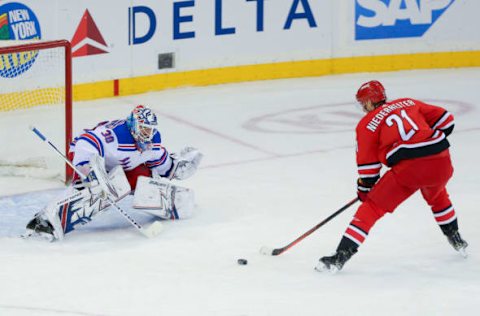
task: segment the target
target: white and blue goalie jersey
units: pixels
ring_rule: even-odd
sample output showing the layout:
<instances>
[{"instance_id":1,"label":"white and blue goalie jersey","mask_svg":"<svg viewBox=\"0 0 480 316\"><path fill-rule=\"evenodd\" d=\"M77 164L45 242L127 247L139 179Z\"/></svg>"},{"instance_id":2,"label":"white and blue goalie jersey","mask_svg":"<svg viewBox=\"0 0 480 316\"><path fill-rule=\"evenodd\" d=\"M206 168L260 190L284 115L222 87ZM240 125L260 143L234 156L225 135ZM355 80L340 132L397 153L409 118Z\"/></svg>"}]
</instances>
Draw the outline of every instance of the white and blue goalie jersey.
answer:
<instances>
[{"instance_id":1,"label":"white and blue goalie jersey","mask_svg":"<svg viewBox=\"0 0 480 316\"><path fill-rule=\"evenodd\" d=\"M117 120L99 123L95 128L87 130L82 134L74 139L71 146L70 152L74 153L73 162L74 166L81 166L87 164L90 160L91 156L97 154L105 159L105 166L107 171L112 170L115 166L121 165L125 171L132 170L144 163L155 174L162 176L167 176L173 166L173 162L168 152L161 144L161 135L157 130L151 142L145 151L140 151L133 136L132 136L125 120Z\"/></svg>"}]
</instances>

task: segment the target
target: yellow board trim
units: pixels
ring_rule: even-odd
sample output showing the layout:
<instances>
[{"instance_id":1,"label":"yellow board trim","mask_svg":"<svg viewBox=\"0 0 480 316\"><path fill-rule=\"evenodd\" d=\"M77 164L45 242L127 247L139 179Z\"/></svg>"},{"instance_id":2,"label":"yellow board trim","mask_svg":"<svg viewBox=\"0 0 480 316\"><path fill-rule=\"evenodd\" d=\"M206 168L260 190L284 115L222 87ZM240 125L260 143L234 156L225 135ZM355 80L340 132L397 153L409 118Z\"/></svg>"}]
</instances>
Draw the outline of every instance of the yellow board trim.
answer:
<instances>
[{"instance_id":1,"label":"yellow board trim","mask_svg":"<svg viewBox=\"0 0 480 316\"><path fill-rule=\"evenodd\" d=\"M298 61L251 65L178 72L171 72L160 74L121 79L117 80L117 93L115 93L115 81L111 80L73 85L73 101L79 101L128 95L181 87L210 85L251 81L322 76L338 74L365 72L380 72L404 70L467 67L480 67L480 51L465 51L463 52L446 52L354 57L302 61ZM18 93L0 95L0 101L16 97L23 97ZM0 111L8 110L3 102L0 102ZM23 104L27 107L35 106L35 104ZM24 92L30 94L35 92Z\"/></svg>"},{"instance_id":2,"label":"yellow board trim","mask_svg":"<svg viewBox=\"0 0 480 316\"><path fill-rule=\"evenodd\" d=\"M278 79L310 77L338 74L366 72L380 72L419 69L451 68L462 67L480 67L480 51L466 51L464 52L449 52L370 56L287 62L251 65L167 73L130 78L119 79L119 91L118 95L122 96L181 87L196 86L202 86L250 81ZM104 97L114 97L113 81L106 81L74 86L74 100L86 100Z\"/></svg>"}]
</instances>

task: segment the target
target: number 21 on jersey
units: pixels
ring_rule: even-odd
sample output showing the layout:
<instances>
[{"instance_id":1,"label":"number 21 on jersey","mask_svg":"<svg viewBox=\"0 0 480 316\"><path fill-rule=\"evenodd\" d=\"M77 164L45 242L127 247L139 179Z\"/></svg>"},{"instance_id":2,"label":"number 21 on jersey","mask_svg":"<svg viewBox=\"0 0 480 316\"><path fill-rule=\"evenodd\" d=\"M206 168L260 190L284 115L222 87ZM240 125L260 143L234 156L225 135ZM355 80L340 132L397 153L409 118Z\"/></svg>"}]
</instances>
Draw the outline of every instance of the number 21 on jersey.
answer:
<instances>
[{"instance_id":1,"label":"number 21 on jersey","mask_svg":"<svg viewBox=\"0 0 480 316\"><path fill-rule=\"evenodd\" d=\"M390 115L386 120L386 122L387 126L391 127L395 124L397 127L400 135L403 141L407 141L411 139L418 129L418 127L415 123L408 115L405 110L401 110L400 115L394 114ZM407 121L412 128L407 131L404 124L404 120Z\"/></svg>"}]
</instances>

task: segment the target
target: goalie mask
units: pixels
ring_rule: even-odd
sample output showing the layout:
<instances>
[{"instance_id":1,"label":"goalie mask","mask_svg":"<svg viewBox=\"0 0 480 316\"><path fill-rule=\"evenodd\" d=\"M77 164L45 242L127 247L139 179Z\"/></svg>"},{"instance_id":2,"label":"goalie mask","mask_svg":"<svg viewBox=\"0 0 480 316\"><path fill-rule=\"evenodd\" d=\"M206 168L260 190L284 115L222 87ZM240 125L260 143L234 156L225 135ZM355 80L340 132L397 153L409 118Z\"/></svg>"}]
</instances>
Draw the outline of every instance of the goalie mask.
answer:
<instances>
[{"instance_id":1,"label":"goalie mask","mask_svg":"<svg viewBox=\"0 0 480 316\"><path fill-rule=\"evenodd\" d=\"M131 113L127 119L127 123L131 133L137 144L142 151L148 149L157 130L157 118L155 114L151 109L142 105L138 105L133 109Z\"/></svg>"}]
</instances>

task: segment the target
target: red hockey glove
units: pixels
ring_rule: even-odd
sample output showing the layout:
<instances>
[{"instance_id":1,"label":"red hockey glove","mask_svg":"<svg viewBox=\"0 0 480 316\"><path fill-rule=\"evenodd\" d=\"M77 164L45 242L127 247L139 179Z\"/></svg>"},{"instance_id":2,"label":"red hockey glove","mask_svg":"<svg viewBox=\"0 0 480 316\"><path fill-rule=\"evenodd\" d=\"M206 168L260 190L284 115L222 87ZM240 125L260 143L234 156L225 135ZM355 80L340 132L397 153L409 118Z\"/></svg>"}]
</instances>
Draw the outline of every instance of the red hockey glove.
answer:
<instances>
[{"instance_id":1,"label":"red hockey glove","mask_svg":"<svg viewBox=\"0 0 480 316\"><path fill-rule=\"evenodd\" d=\"M370 183L364 180L361 179L363 178L358 178L357 181L357 195L359 199L363 202L366 200L368 194L372 188L375 184L373 181Z\"/></svg>"}]
</instances>

